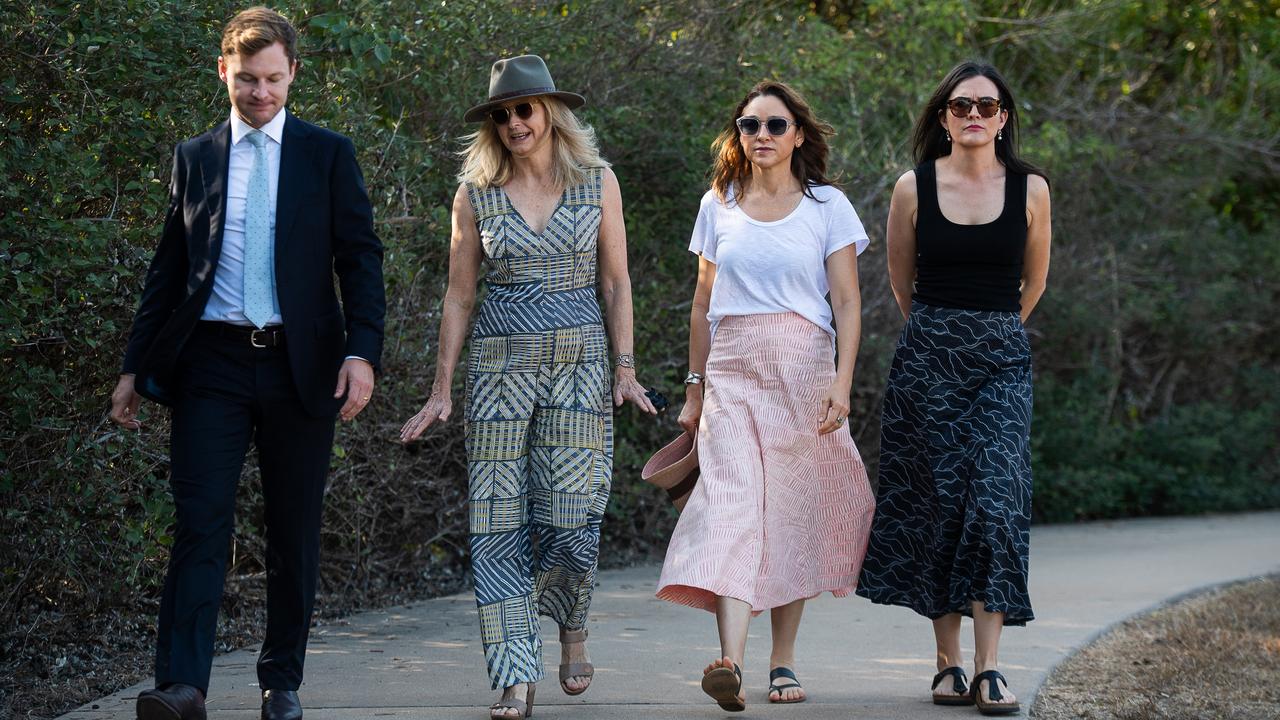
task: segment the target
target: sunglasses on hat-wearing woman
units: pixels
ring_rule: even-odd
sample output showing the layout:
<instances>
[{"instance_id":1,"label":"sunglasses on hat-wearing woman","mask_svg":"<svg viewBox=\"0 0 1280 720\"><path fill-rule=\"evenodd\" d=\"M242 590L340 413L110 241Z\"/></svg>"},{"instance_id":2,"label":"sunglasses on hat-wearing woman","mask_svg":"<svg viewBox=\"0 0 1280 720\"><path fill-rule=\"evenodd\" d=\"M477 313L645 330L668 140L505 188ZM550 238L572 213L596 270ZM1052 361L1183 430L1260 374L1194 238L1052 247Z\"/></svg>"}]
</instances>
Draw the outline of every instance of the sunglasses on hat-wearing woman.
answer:
<instances>
[{"instance_id":1,"label":"sunglasses on hat-wearing woman","mask_svg":"<svg viewBox=\"0 0 1280 720\"><path fill-rule=\"evenodd\" d=\"M529 119L533 112L533 105L539 101L527 101L516 104L513 108L501 107L495 108L490 111L490 117L495 124L500 126L505 125L509 122L513 111L516 116L523 120Z\"/></svg>"},{"instance_id":2,"label":"sunglasses on hat-wearing woman","mask_svg":"<svg viewBox=\"0 0 1280 720\"><path fill-rule=\"evenodd\" d=\"M737 119L735 123L741 134L749 136L759 135L763 123L759 118L752 116L745 116ZM785 118L774 116L763 122L764 127L772 136L780 136L785 134L789 127L797 124Z\"/></svg>"},{"instance_id":3,"label":"sunglasses on hat-wearing woman","mask_svg":"<svg viewBox=\"0 0 1280 720\"><path fill-rule=\"evenodd\" d=\"M967 97L958 97L948 100L946 104L951 113L954 117L963 119L967 117L972 107L977 106L980 117L985 118L992 118L1001 110L1001 101L997 98L985 96L975 100Z\"/></svg>"}]
</instances>

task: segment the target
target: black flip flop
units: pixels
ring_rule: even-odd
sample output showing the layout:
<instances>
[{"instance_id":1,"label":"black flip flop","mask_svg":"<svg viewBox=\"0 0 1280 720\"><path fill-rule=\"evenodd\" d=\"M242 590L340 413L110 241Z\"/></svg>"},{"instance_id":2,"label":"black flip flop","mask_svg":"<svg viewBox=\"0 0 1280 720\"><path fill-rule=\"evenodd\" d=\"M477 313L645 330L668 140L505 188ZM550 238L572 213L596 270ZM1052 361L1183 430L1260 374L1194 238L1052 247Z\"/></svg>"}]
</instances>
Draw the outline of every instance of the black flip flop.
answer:
<instances>
[{"instance_id":1,"label":"black flip flop","mask_svg":"<svg viewBox=\"0 0 1280 720\"><path fill-rule=\"evenodd\" d=\"M933 704L948 706L969 706L974 704L974 699L969 693L966 674L963 669L957 666L953 666L945 669L935 675L932 682L931 690L936 690L943 681L950 675L953 679L953 689L956 695L944 695L932 694Z\"/></svg>"},{"instance_id":2,"label":"black flip flop","mask_svg":"<svg viewBox=\"0 0 1280 720\"><path fill-rule=\"evenodd\" d=\"M999 701L1004 697L999 687L999 682L1004 682L1007 688L1008 683L1001 673L995 670L988 670L975 676L969 692L980 713L984 715L1007 715L1019 713L1021 708L1018 702L1009 703L989 702L981 697L980 688L982 682L987 681L989 686L988 696L991 701Z\"/></svg>"}]
</instances>

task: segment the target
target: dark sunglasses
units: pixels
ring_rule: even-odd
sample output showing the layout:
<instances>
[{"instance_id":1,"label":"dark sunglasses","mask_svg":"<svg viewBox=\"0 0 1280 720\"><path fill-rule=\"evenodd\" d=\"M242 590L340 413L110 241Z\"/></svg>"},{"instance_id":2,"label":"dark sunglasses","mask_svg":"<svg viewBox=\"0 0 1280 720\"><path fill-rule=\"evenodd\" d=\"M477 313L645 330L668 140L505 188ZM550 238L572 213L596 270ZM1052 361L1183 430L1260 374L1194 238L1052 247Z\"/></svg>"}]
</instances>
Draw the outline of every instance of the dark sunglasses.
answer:
<instances>
[{"instance_id":1,"label":"dark sunglasses","mask_svg":"<svg viewBox=\"0 0 1280 720\"><path fill-rule=\"evenodd\" d=\"M523 102L516 105L511 109L504 107L499 107L490 111L490 117L495 124L501 126L507 124L510 120L513 109L516 116L523 120L529 119L533 113L533 102Z\"/></svg>"},{"instance_id":2,"label":"dark sunglasses","mask_svg":"<svg viewBox=\"0 0 1280 720\"><path fill-rule=\"evenodd\" d=\"M748 136L757 136L760 132L762 123L759 118L752 116L745 116L737 119L735 123L741 134ZM795 123L785 118L775 116L767 119L763 124L770 135L777 136L784 135Z\"/></svg>"},{"instance_id":3,"label":"dark sunglasses","mask_svg":"<svg viewBox=\"0 0 1280 720\"><path fill-rule=\"evenodd\" d=\"M985 96L976 100L966 97L956 97L946 102L947 106L953 116L957 118L963 118L967 117L972 107L977 106L979 114L982 118L992 118L1001 110L1001 101L997 98Z\"/></svg>"}]
</instances>

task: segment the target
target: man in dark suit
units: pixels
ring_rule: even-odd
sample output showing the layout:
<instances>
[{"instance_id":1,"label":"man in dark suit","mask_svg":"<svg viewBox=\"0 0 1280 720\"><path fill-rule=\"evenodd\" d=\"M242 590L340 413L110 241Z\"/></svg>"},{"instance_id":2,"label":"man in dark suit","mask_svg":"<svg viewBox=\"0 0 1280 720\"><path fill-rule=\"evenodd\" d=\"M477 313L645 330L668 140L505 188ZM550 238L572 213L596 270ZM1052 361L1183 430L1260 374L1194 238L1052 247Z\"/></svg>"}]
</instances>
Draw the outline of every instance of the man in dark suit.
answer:
<instances>
[{"instance_id":1,"label":"man in dark suit","mask_svg":"<svg viewBox=\"0 0 1280 720\"><path fill-rule=\"evenodd\" d=\"M349 421L369 402L381 350L385 310L381 245L372 228L372 210L349 139L294 118L284 108L298 66L295 31L283 16L260 6L238 14L225 27L217 66L233 106L229 120L175 149L169 207L158 249L148 273L112 402L112 420L136 430L140 396L172 406L171 483L178 521L157 624L156 688L138 696L139 720L203 720L239 476L250 443L257 447L265 503L268 618L258 669L265 720L296 719L303 715L297 698L317 582L322 501L337 414ZM341 307L334 290L335 273L341 292Z\"/></svg>"}]
</instances>

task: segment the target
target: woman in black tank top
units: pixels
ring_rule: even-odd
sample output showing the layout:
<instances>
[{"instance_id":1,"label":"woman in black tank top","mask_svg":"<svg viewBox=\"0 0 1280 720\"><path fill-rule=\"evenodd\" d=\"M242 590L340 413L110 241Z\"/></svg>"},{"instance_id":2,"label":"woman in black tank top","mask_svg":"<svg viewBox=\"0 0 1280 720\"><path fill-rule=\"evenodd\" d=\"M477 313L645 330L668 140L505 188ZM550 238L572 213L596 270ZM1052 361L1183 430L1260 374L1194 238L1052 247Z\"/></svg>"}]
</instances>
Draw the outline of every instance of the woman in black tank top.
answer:
<instances>
[{"instance_id":1,"label":"woman in black tank top","mask_svg":"<svg viewBox=\"0 0 1280 720\"><path fill-rule=\"evenodd\" d=\"M1030 346L1023 325L1045 288L1050 246L1049 187L1042 172L1018 158L1016 105L1002 76L990 66L964 62L946 75L913 131L917 168L901 176L894 190L887 230L890 275L895 296L907 322L897 345L884 400L876 516L857 592L875 602L906 606L934 621L938 672L932 683L933 702L945 705L977 704L982 714L1010 714L1021 708L997 668L997 650L1003 625L1024 625L1033 618L1027 587L1031 488L1029 437L1032 403ZM961 616L974 619L975 649L973 686L968 686L960 650Z\"/></svg>"}]
</instances>

